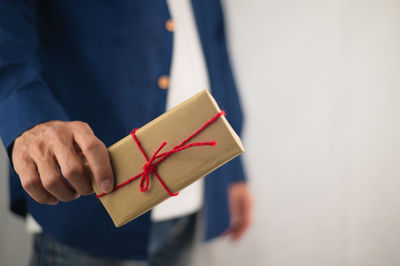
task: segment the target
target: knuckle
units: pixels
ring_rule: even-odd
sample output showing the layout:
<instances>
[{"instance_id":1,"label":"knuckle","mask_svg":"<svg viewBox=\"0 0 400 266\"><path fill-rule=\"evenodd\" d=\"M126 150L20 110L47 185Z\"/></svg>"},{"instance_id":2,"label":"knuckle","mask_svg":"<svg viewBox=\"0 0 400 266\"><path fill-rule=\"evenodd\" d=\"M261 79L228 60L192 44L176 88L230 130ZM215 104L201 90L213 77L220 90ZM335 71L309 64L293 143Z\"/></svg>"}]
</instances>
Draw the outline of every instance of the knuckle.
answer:
<instances>
[{"instance_id":1,"label":"knuckle","mask_svg":"<svg viewBox=\"0 0 400 266\"><path fill-rule=\"evenodd\" d=\"M28 146L29 151L33 153L41 153L43 149L43 143L40 141L37 141L30 143Z\"/></svg>"},{"instance_id":2,"label":"knuckle","mask_svg":"<svg viewBox=\"0 0 400 266\"><path fill-rule=\"evenodd\" d=\"M64 168L63 170L63 174L65 178L70 179L76 177L82 176L83 174L83 170L84 170L82 165L78 163L67 163Z\"/></svg>"},{"instance_id":3,"label":"knuckle","mask_svg":"<svg viewBox=\"0 0 400 266\"><path fill-rule=\"evenodd\" d=\"M48 127L45 134L48 139L57 142L61 142L62 140L62 132L59 127L51 126L53 127Z\"/></svg>"},{"instance_id":4,"label":"knuckle","mask_svg":"<svg viewBox=\"0 0 400 266\"><path fill-rule=\"evenodd\" d=\"M14 165L15 166L19 165L20 162L25 162L29 160L29 156L25 149L20 149L13 152L13 156L12 157Z\"/></svg>"},{"instance_id":5,"label":"knuckle","mask_svg":"<svg viewBox=\"0 0 400 266\"><path fill-rule=\"evenodd\" d=\"M86 122L81 121L77 121L77 123L81 126L86 128L90 128L89 124Z\"/></svg>"},{"instance_id":6,"label":"knuckle","mask_svg":"<svg viewBox=\"0 0 400 266\"><path fill-rule=\"evenodd\" d=\"M54 126L48 126L47 128L46 126L45 133L48 136L55 136L59 134L59 132L58 127Z\"/></svg>"},{"instance_id":7,"label":"knuckle","mask_svg":"<svg viewBox=\"0 0 400 266\"><path fill-rule=\"evenodd\" d=\"M56 189L58 186L59 182L57 177L48 177L50 178L45 178L42 180L43 186L46 190L51 191L57 190Z\"/></svg>"},{"instance_id":8,"label":"knuckle","mask_svg":"<svg viewBox=\"0 0 400 266\"><path fill-rule=\"evenodd\" d=\"M90 140L86 141L84 145L83 146L83 150L89 152L98 150L101 146L101 142L96 138L91 138Z\"/></svg>"},{"instance_id":9,"label":"knuckle","mask_svg":"<svg viewBox=\"0 0 400 266\"><path fill-rule=\"evenodd\" d=\"M29 153L31 153L33 157L35 157L42 160L47 157L47 151L45 143L41 141L37 141L30 143L28 147Z\"/></svg>"},{"instance_id":10,"label":"knuckle","mask_svg":"<svg viewBox=\"0 0 400 266\"><path fill-rule=\"evenodd\" d=\"M27 191L35 191L41 183L40 180L34 178L28 177L25 177L21 178L21 184L23 188Z\"/></svg>"},{"instance_id":11,"label":"knuckle","mask_svg":"<svg viewBox=\"0 0 400 266\"><path fill-rule=\"evenodd\" d=\"M72 122L71 122L73 126L80 128L87 131L91 131L91 128L88 123L81 121L74 121Z\"/></svg>"}]
</instances>

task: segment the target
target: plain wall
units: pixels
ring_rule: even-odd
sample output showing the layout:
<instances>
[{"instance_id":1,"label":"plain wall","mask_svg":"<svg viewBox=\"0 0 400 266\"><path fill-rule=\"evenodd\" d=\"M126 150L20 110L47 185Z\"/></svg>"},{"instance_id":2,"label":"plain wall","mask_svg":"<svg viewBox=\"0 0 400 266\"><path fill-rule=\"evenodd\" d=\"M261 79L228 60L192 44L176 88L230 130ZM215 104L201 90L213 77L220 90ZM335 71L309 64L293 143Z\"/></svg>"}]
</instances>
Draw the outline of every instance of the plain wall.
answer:
<instances>
[{"instance_id":1,"label":"plain wall","mask_svg":"<svg viewBox=\"0 0 400 266\"><path fill-rule=\"evenodd\" d=\"M400 2L396 0L250 0L224 0L230 50L247 119L244 133L245 155L251 187L254 193L255 209L253 226L240 243L232 243L224 238L199 248L194 265L309 266L400 266L400 178L400 88ZM4 154L0 154L0 261L2 265L23 265L28 253L28 237L21 222L7 212L7 192Z\"/></svg>"}]
</instances>

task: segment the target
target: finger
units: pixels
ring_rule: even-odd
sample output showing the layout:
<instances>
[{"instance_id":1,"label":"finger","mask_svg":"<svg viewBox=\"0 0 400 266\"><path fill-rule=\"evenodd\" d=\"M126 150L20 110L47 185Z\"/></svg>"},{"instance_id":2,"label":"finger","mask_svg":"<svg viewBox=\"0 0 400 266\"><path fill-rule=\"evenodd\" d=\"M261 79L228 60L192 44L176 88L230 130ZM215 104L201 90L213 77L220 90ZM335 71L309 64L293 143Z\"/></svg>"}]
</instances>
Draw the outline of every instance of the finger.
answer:
<instances>
[{"instance_id":1,"label":"finger","mask_svg":"<svg viewBox=\"0 0 400 266\"><path fill-rule=\"evenodd\" d=\"M221 232L221 236L226 236L231 234L232 232L232 227L230 227L227 229L222 233Z\"/></svg>"},{"instance_id":2,"label":"finger","mask_svg":"<svg viewBox=\"0 0 400 266\"><path fill-rule=\"evenodd\" d=\"M233 239L236 240L240 239L247 230L250 224L251 206L250 199L246 197L245 197L241 200L242 201L237 203L236 215L236 219L233 232L232 235L233 235Z\"/></svg>"},{"instance_id":3,"label":"finger","mask_svg":"<svg viewBox=\"0 0 400 266\"><path fill-rule=\"evenodd\" d=\"M44 188L55 197L63 202L67 202L78 198L79 196L73 188L65 181L61 175L59 168L58 170L58 165L54 157L49 157L48 159L41 161L35 161L36 163L40 178Z\"/></svg>"},{"instance_id":4,"label":"finger","mask_svg":"<svg viewBox=\"0 0 400 266\"><path fill-rule=\"evenodd\" d=\"M93 175L93 177L96 183L103 192L108 193L113 189L114 181L110 160L108 151L104 144L96 137L92 131L89 126L84 126L78 128L74 133L74 138L76 142L79 146L88 163L90 169Z\"/></svg>"},{"instance_id":5,"label":"finger","mask_svg":"<svg viewBox=\"0 0 400 266\"><path fill-rule=\"evenodd\" d=\"M232 240L235 240L236 238L237 232L239 227L240 221L239 215L239 211L236 205L237 204L232 204L231 208L231 212L230 217L231 215L230 227L227 229L226 234L230 236Z\"/></svg>"},{"instance_id":6,"label":"finger","mask_svg":"<svg viewBox=\"0 0 400 266\"><path fill-rule=\"evenodd\" d=\"M26 192L36 201L40 203L45 204L54 205L58 203L57 199L47 191L44 188L41 182L35 163L30 159L22 159L24 160L19 160L17 164L15 164L15 169L18 175L20 176L21 184Z\"/></svg>"},{"instance_id":7,"label":"finger","mask_svg":"<svg viewBox=\"0 0 400 266\"><path fill-rule=\"evenodd\" d=\"M247 194L243 203L243 207L242 205L243 211L243 221L244 231L246 231L249 227L251 223L252 217L252 199L250 195L248 194Z\"/></svg>"},{"instance_id":8,"label":"finger","mask_svg":"<svg viewBox=\"0 0 400 266\"><path fill-rule=\"evenodd\" d=\"M235 225L234 230L232 232L232 236L233 240L239 240L243 235L246 231L249 225L243 222L242 222L240 223Z\"/></svg>"},{"instance_id":9,"label":"finger","mask_svg":"<svg viewBox=\"0 0 400 266\"><path fill-rule=\"evenodd\" d=\"M231 234L232 240L239 240L247 230L250 224L250 203L247 203L248 199L244 198L239 201L235 202L234 207L233 209L232 207L232 217Z\"/></svg>"},{"instance_id":10,"label":"finger","mask_svg":"<svg viewBox=\"0 0 400 266\"><path fill-rule=\"evenodd\" d=\"M83 165L82 160L80 156L77 152L72 141L71 140L71 144L55 145L54 149L54 153L61 169L62 174L75 190L78 194L83 195L87 195L92 193L92 188L90 182L89 173Z\"/></svg>"},{"instance_id":11,"label":"finger","mask_svg":"<svg viewBox=\"0 0 400 266\"><path fill-rule=\"evenodd\" d=\"M241 224L242 223L238 220L235 220L231 225L229 229L229 235L230 235L232 240L236 240L240 238Z\"/></svg>"},{"instance_id":12,"label":"finger","mask_svg":"<svg viewBox=\"0 0 400 266\"><path fill-rule=\"evenodd\" d=\"M236 240L240 239L244 232L243 228L242 223L234 223L236 224L232 224L229 231L230 231L230 235L232 240L236 241Z\"/></svg>"}]
</instances>

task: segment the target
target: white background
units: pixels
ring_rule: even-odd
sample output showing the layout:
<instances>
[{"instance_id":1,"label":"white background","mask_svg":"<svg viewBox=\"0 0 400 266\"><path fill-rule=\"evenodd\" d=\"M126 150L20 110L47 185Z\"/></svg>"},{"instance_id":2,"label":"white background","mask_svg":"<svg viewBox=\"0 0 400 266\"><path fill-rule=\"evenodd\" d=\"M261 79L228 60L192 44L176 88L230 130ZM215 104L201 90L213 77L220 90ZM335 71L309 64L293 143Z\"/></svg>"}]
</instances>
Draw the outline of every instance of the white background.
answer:
<instances>
[{"instance_id":1,"label":"white background","mask_svg":"<svg viewBox=\"0 0 400 266\"><path fill-rule=\"evenodd\" d=\"M230 50L247 119L244 135L244 141L247 152L244 156L247 163L251 187L254 193L255 211L253 226L242 242L237 244L221 239L199 249L195 265L206 265L308 266L400 266L400 115L400 2L396 0L250 0L224 0ZM25 265L29 249L28 237L24 231L23 222L10 215L7 210L7 170L3 152L0 160L0 260L2 265Z\"/></svg>"}]
</instances>

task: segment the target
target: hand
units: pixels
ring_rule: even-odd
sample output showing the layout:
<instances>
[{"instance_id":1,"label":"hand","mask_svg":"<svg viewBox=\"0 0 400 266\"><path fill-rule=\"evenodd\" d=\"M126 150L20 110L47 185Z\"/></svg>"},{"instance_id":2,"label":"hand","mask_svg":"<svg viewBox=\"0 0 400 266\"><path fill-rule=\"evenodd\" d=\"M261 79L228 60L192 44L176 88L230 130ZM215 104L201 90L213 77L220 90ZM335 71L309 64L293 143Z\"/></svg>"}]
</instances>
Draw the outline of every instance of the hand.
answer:
<instances>
[{"instance_id":1,"label":"hand","mask_svg":"<svg viewBox=\"0 0 400 266\"><path fill-rule=\"evenodd\" d=\"M248 187L246 182L238 182L230 185L228 192L229 205L230 209L231 217L231 225L226 234L231 236L232 240L236 240L240 239L247 230L250 224L252 211L252 204L251 195Z\"/></svg>"},{"instance_id":2,"label":"hand","mask_svg":"<svg viewBox=\"0 0 400 266\"><path fill-rule=\"evenodd\" d=\"M26 131L15 140L12 153L12 161L16 172L19 176L22 185L25 190L32 198L40 203L54 205L60 201L67 202L76 199L81 195L87 195L93 192L88 171L84 165L84 161L87 161L95 181L102 190L107 193L111 191L113 187L113 175L108 152L104 144L96 137L88 124L77 121L72 122L50 121L38 125Z\"/></svg>"}]
</instances>

